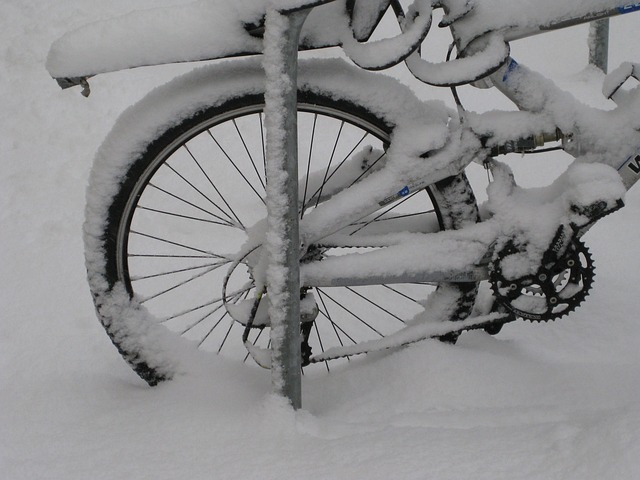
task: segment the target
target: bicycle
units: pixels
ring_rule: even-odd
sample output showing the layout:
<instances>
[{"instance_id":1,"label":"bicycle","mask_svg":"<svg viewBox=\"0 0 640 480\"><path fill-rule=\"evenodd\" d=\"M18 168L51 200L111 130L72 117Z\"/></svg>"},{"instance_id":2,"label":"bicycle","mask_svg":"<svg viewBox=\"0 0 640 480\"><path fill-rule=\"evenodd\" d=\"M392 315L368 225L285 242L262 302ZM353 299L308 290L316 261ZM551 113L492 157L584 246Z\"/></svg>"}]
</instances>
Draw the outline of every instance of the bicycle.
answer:
<instances>
[{"instance_id":1,"label":"bicycle","mask_svg":"<svg viewBox=\"0 0 640 480\"><path fill-rule=\"evenodd\" d=\"M596 221L622 207L624 194L640 177L640 90L622 88L630 77L639 80L640 66L627 62L606 77L603 93L618 105L610 112L585 106L509 56L509 41L550 30L640 10L640 4L613 0L593 0L573 11L558 1L547 12L521 1L520 25L495 12L513 12L513 0L500 1L415 0L406 13L398 0L281 0L284 9L309 11L299 48L341 47L358 67L334 59L301 61L298 90L300 177L299 205L301 254L301 344L305 366L434 338L453 342L464 330L483 329L495 335L505 323L518 319L550 321L570 313L586 299L595 277L592 257L580 238ZM265 2L204 1L184 6L139 12L70 33L52 46L47 69L63 88L80 85L88 96L88 79L98 73L147 65L254 55L197 69L152 92L122 115L96 155L88 191L84 235L88 277L99 320L124 359L150 386L172 377L182 349L200 348L266 364L259 353L269 346L263 250L265 223L264 71L258 56L264 32ZM509 168L495 158L503 154L545 151L549 142L577 159L550 187L529 190L518 187ZM434 101L423 102L397 80L366 70L381 70L402 62L425 84L453 89L457 111ZM485 114L466 111L457 97L456 86L465 84L497 89L515 103L519 111ZM430 30L433 7L445 10L440 26L451 29L457 57L438 64L425 62L419 52ZM480 210L464 170L473 162L484 166L492 177L485 206ZM370 37L389 8L401 27L398 36L373 42ZM166 37L160 46L150 49L137 46L154 37L155 29ZM170 28L181 15L190 20L190 29ZM132 33L131 39L109 47L124 29ZM491 285L479 295L479 283L486 281ZM244 341L231 344L236 331Z\"/></svg>"}]
</instances>

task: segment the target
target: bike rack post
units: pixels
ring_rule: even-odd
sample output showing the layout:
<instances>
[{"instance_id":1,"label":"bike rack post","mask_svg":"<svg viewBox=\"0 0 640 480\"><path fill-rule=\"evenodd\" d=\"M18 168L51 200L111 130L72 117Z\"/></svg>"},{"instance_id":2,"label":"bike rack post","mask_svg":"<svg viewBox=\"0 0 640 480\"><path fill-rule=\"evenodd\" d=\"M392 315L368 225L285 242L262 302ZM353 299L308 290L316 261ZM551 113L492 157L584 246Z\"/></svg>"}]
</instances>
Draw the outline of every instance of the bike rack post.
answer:
<instances>
[{"instance_id":1,"label":"bike rack post","mask_svg":"<svg viewBox=\"0 0 640 480\"><path fill-rule=\"evenodd\" d=\"M609 18L604 18L606 19L596 20L590 24L589 37L589 63L595 66L601 70L606 74L608 69L609 28Z\"/></svg>"},{"instance_id":2,"label":"bike rack post","mask_svg":"<svg viewBox=\"0 0 640 480\"><path fill-rule=\"evenodd\" d=\"M297 104L297 61L299 36L308 11L299 11L285 14L271 8L267 13L264 41L264 65L266 76L265 113L267 147L266 158L267 186L266 191L267 213L267 248L269 259L267 274L267 289L271 330L271 361L272 383L274 392L288 399L295 410L301 408L301 355L299 262L300 248L298 222Z\"/></svg>"}]
</instances>

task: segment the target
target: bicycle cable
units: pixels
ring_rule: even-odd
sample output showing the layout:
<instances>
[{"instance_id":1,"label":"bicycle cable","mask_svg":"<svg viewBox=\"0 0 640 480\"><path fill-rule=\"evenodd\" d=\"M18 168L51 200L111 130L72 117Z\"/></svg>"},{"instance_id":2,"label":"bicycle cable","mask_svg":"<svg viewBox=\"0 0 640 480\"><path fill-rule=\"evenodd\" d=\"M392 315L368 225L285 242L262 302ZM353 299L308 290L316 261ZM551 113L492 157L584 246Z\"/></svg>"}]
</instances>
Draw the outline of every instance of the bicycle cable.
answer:
<instances>
[{"instance_id":1,"label":"bicycle cable","mask_svg":"<svg viewBox=\"0 0 640 480\"><path fill-rule=\"evenodd\" d=\"M524 155L533 154L546 153L554 151L563 150L563 147L559 146L555 147L552 147L541 149L534 150L523 152Z\"/></svg>"},{"instance_id":2,"label":"bicycle cable","mask_svg":"<svg viewBox=\"0 0 640 480\"><path fill-rule=\"evenodd\" d=\"M457 91L457 87L455 85L451 85L450 88L453 97L456 104L461 124L464 123L465 116L466 110L463 105ZM446 62L450 61L453 50L455 48L455 44L453 41L449 46L448 51L446 57Z\"/></svg>"}]
</instances>

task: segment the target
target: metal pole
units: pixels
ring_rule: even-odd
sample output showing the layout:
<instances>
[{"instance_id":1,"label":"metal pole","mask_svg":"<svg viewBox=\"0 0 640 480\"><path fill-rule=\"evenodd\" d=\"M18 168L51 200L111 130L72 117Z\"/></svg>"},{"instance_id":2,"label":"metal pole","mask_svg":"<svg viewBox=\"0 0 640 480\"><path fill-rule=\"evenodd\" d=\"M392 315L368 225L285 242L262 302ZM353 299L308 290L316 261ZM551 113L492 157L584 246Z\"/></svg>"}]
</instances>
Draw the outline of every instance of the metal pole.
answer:
<instances>
[{"instance_id":1,"label":"metal pole","mask_svg":"<svg viewBox=\"0 0 640 480\"><path fill-rule=\"evenodd\" d=\"M605 73L607 73L608 67L609 31L609 18L599 20L595 21L590 24L589 39L589 63L597 67Z\"/></svg>"},{"instance_id":2,"label":"metal pole","mask_svg":"<svg viewBox=\"0 0 640 480\"><path fill-rule=\"evenodd\" d=\"M268 213L267 246L269 261L267 272L267 295L269 302L272 359L271 364L273 391L289 400L294 409L300 409L302 404L301 381L300 288L299 277L298 180L297 143L297 57L300 32L308 12L304 11L283 14L271 8L267 13L264 43L264 65L266 76L265 113L267 148L267 209Z\"/></svg>"}]
</instances>

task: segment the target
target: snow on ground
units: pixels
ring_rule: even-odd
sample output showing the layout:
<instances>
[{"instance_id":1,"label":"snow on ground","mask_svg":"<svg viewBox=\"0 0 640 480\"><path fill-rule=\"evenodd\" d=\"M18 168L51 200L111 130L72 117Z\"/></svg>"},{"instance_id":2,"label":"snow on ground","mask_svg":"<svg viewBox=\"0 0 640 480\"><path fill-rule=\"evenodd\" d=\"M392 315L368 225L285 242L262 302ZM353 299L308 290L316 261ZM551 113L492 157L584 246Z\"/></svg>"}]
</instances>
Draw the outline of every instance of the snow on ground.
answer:
<instances>
[{"instance_id":1,"label":"snow on ground","mask_svg":"<svg viewBox=\"0 0 640 480\"><path fill-rule=\"evenodd\" d=\"M270 394L269 373L214 357L202 359L190 375L152 389L141 382L121 360L96 321L84 276L81 237L84 190L93 153L119 113L153 86L190 67L174 66L111 74L92 81L93 93L87 101L76 91L61 92L45 72L44 63L49 44L69 28L137 8L182 3L178 0L82 1L4 0L0 5L1 121L0 136L0 267L0 479L171 479L175 478L348 479L632 479L640 477L640 326L635 288L640 262L637 253L639 191L629 193L626 209L602 221L586 238L597 261L596 287L584 306L564 321L543 325L511 324L496 338L479 333L465 334L455 347L430 340L394 353L373 355L327 374L304 377L304 410L294 415ZM514 50L519 61L538 58L536 65L551 73L563 72L563 83L594 102L601 79L592 72L581 72L586 60L586 30L582 28L520 42ZM639 17L612 22L612 66L623 59L640 60L635 47ZM520 170L531 184L549 183L548 160L524 162ZM490 94L472 95L467 91L460 92L467 105L483 109L500 103Z\"/></svg>"}]
</instances>

